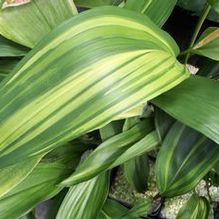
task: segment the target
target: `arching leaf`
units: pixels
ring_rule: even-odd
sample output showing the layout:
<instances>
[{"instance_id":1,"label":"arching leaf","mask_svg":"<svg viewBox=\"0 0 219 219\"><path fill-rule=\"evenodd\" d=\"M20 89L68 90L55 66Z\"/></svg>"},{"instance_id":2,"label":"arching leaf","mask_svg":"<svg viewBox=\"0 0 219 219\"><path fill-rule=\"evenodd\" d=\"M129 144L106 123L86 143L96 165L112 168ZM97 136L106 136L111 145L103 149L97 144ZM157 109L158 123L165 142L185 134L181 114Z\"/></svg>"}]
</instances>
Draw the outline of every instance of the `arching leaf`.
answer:
<instances>
[{"instance_id":1,"label":"arching leaf","mask_svg":"<svg viewBox=\"0 0 219 219\"><path fill-rule=\"evenodd\" d=\"M170 89L189 77L187 70L176 60L175 56L178 52L178 48L170 36L155 26L151 21L144 16L133 12L115 7L107 7L93 9L74 17L60 26L41 42L21 61L19 65L0 85L0 163L15 162L20 159L46 152L71 140L87 132L101 127L108 123L122 113L130 110L142 103L153 98ZM13 160L9 158L12 151L14 152Z\"/></svg>"},{"instance_id":2,"label":"arching leaf","mask_svg":"<svg viewBox=\"0 0 219 219\"><path fill-rule=\"evenodd\" d=\"M41 39L48 33L53 29L64 21L68 19L77 14L77 11L74 4L73 0L32 0L28 3L23 5L11 7L0 9L0 34L9 39L25 46L32 48Z\"/></svg>"}]
</instances>

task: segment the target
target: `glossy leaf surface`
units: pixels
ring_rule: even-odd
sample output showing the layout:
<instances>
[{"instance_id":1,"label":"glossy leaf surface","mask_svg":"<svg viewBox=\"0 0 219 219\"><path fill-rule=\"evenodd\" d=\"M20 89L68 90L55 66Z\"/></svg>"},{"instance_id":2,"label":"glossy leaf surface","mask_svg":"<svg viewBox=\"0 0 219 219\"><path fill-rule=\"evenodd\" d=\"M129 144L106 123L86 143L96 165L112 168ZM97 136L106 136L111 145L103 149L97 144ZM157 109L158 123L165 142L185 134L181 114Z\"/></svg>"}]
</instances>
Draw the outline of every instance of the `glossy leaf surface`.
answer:
<instances>
[{"instance_id":1,"label":"glossy leaf surface","mask_svg":"<svg viewBox=\"0 0 219 219\"><path fill-rule=\"evenodd\" d=\"M11 162L31 156L47 152L56 147L87 132L99 128L112 121L115 117L168 90L188 78L189 74L183 65L176 61L175 55L178 51L176 44L167 34L158 28L146 17L133 12L115 7L104 7L90 10L69 20L59 27L40 43L23 59L19 65L0 85L0 130L1 134L0 139L0 162ZM17 155L9 159L12 150Z\"/></svg>"}]
</instances>

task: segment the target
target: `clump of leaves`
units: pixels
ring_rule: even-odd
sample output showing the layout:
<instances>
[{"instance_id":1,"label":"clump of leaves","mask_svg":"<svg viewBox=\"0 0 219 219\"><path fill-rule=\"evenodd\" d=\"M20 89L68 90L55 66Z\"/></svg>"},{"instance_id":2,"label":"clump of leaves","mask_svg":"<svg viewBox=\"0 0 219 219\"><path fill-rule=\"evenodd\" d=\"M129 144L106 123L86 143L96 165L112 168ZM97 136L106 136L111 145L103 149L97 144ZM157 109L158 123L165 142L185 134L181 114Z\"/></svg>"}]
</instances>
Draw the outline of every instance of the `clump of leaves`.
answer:
<instances>
[{"instance_id":1,"label":"clump of leaves","mask_svg":"<svg viewBox=\"0 0 219 219\"><path fill-rule=\"evenodd\" d=\"M53 199L53 204L48 211L47 219L146 218L157 218L165 199L190 192L203 178L211 182L209 172L217 171L219 159L219 103L218 99L219 85L217 80L219 55L219 27L211 27L200 34L203 23L212 10L218 11L218 1L207 1L196 27L188 49L180 52L177 42L161 28L173 11L177 0L150 1L146 0L133 1L91 0L51 0L7 1L1 0L0 21L0 111L0 219L13 219L35 217L32 212L37 205L44 200ZM150 167L147 162L150 158L156 163L155 173L157 186L159 193L155 197L132 206L119 200L112 200L109 195L109 189L117 166L123 166L129 184L138 192L143 192L148 189L147 182ZM177 218L207 218L212 200L208 197L199 197L195 193L179 213ZM186 66L194 54L212 59L193 76ZM78 8L84 8L80 14Z\"/></svg>"}]
</instances>

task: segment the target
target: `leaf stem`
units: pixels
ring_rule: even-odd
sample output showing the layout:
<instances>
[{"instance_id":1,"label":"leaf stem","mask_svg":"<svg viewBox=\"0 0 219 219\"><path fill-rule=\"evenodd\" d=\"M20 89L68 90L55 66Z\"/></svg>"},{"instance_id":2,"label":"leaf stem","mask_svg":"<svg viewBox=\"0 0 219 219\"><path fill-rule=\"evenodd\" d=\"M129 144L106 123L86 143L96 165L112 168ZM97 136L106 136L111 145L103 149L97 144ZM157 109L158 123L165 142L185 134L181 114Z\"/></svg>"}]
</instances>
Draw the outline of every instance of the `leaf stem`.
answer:
<instances>
[{"instance_id":1,"label":"leaf stem","mask_svg":"<svg viewBox=\"0 0 219 219\"><path fill-rule=\"evenodd\" d=\"M191 41L189 45L189 48L185 51L189 51L188 52L185 59L185 64L187 64L190 57L190 50L191 52L193 45L194 47L194 43L195 43L199 33L205 20L207 17L211 9L211 7L207 2L206 5L201 15L200 16L197 24L193 35Z\"/></svg>"}]
</instances>

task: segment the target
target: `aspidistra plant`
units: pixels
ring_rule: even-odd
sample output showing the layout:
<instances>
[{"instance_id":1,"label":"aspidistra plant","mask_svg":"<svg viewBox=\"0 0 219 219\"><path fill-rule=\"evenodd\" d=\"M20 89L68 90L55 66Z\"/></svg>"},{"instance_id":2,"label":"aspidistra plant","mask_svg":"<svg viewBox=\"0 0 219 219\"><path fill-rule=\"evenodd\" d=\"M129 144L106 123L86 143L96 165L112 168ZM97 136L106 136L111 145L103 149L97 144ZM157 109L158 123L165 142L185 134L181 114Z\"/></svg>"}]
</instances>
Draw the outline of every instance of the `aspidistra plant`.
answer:
<instances>
[{"instance_id":1,"label":"aspidistra plant","mask_svg":"<svg viewBox=\"0 0 219 219\"><path fill-rule=\"evenodd\" d=\"M218 151L219 135L219 103L218 99L219 87L217 80L208 78L208 71L202 76L193 76L185 66L193 53L219 61L219 27L209 28L198 38L202 25L210 10L217 9L215 1L206 2L206 6L200 18L188 49L180 53L180 49L172 37L162 28L176 4L176 0L152 1L148 0L128 1L99 0L42 0L19 1L1 0L0 20L0 103L0 219L18 219L34 209L38 203L53 197L70 187L64 198L50 218L58 219L131 218L139 218L150 213L152 208L148 201L143 205L135 206L130 210L111 201L108 196L109 192L110 170L117 166L122 165L130 185L138 191L143 192L147 189L147 181L149 168L148 153L153 150L160 151L156 160L155 171L159 196L169 198L192 191L199 182L219 161ZM206 204L207 200L196 197L197 205ZM178 55L185 56L185 63L178 61ZM86 156L82 156L83 152L92 149ZM8 205L17 207L11 209Z\"/></svg>"}]
</instances>

